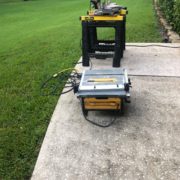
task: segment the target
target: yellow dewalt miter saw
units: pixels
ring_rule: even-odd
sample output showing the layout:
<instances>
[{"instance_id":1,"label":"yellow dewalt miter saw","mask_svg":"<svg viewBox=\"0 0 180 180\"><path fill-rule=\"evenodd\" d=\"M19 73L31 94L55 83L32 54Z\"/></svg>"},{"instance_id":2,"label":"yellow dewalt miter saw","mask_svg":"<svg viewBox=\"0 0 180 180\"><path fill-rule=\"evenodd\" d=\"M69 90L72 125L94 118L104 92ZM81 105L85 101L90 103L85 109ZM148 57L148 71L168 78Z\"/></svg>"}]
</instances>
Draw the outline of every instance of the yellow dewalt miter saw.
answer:
<instances>
[{"instance_id":1,"label":"yellow dewalt miter saw","mask_svg":"<svg viewBox=\"0 0 180 180\"><path fill-rule=\"evenodd\" d=\"M102 2L101 4L101 0L90 0L90 10L88 11L88 15L101 16L109 16L107 15L111 16L118 15L123 15L127 14L127 8L119 5L115 3L113 3L109 0L104 0L103 4Z\"/></svg>"}]
</instances>

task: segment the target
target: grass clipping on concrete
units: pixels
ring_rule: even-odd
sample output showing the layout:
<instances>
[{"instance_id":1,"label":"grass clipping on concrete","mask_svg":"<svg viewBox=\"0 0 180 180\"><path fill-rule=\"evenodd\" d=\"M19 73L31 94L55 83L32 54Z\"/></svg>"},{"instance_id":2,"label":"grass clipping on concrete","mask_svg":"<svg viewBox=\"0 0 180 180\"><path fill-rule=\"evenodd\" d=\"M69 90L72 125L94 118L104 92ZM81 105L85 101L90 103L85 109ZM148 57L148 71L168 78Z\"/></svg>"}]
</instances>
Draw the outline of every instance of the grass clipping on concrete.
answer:
<instances>
[{"instance_id":1,"label":"grass clipping on concrete","mask_svg":"<svg viewBox=\"0 0 180 180\"><path fill-rule=\"evenodd\" d=\"M42 141L44 136L50 119L57 101L59 97L47 96L45 97L40 95L40 89L41 83L51 75L65 68L72 67L81 55L80 43L81 35L81 25L79 21L79 16L85 14L89 6L89 0L84 1L78 0L49 0L27 1L8 1L0 0L0 78L0 169L0 179L26 179L30 177L34 167ZM123 0L118 2L128 7L129 13L127 20L127 41L134 42L158 42L162 39L159 34L151 0L143 1L145 0L127 1ZM106 38L110 38L113 33L101 30L101 34Z\"/></svg>"}]
</instances>

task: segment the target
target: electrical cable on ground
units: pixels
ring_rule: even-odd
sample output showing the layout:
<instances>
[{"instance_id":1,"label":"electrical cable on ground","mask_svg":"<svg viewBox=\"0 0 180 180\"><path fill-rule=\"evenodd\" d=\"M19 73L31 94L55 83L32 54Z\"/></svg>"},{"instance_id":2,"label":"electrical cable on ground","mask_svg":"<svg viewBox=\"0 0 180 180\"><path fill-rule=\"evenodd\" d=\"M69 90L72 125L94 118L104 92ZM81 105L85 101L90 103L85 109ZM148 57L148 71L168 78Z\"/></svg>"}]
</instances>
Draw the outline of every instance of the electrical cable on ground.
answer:
<instances>
[{"instance_id":1,"label":"electrical cable on ground","mask_svg":"<svg viewBox=\"0 0 180 180\"><path fill-rule=\"evenodd\" d=\"M155 44L141 45L125 44L127 45L125 46L132 47L158 47L171 48L180 48L180 46L171 46L165 45Z\"/></svg>"},{"instance_id":2,"label":"electrical cable on ground","mask_svg":"<svg viewBox=\"0 0 180 180\"><path fill-rule=\"evenodd\" d=\"M172 76L158 75L150 75L136 74L127 74L130 76L135 77L139 77L137 76L142 77L154 77L167 78L180 78L180 76Z\"/></svg>"},{"instance_id":3,"label":"electrical cable on ground","mask_svg":"<svg viewBox=\"0 0 180 180\"><path fill-rule=\"evenodd\" d=\"M81 75L81 73L78 73L76 69L74 68L67 68L53 75L44 82L43 83L41 86L41 95L46 96L52 95L57 96L68 93L69 92L73 90L77 89L78 86L80 81ZM92 61L91 60L90 63L90 71L93 67ZM75 64L80 64L83 62L78 62ZM63 89L63 92L61 92L61 89ZM64 89L63 87L64 85Z\"/></svg>"},{"instance_id":4,"label":"electrical cable on ground","mask_svg":"<svg viewBox=\"0 0 180 180\"><path fill-rule=\"evenodd\" d=\"M116 120L116 115L114 115L114 117L109 123L104 125L99 123L96 123L95 121L88 119L86 115L83 113L82 113L85 119L89 122L97 126L105 128L111 126Z\"/></svg>"},{"instance_id":5,"label":"electrical cable on ground","mask_svg":"<svg viewBox=\"0 0 180 180\"><path fill-rule=\"evenodd\" d=\"M69 92L75 89L79 84L80 78L81 78L81 74L77 72L77 70L73 68L67 68L69 69L65 69L55 74L48 79L44 82L43 83L41 87L41 93L43 96L47 96L52 95L57 96L68 93ZM64 89L62 93L61 90L63 87L64 86ZM65 84L65 86L63 85Z\"/></svg>"}]
</instances>

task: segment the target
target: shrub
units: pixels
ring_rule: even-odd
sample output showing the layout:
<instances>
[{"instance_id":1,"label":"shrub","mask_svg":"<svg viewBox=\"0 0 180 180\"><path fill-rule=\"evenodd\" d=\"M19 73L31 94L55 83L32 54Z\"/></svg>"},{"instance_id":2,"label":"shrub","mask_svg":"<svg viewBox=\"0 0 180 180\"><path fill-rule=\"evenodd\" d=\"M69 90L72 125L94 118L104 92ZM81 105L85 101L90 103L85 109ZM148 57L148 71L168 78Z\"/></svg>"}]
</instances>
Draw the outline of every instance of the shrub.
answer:
<instances>
[{"instance_id":1,"label":"shrub","mask_svg":"<svg viewBox=\"0 0 180 180\"><path fill-rule=\"evenodd\" d=\"M159 0L160 9L161 9L165 17L170 24L177 33L180 34L180 0Z\"/></svg>"},{"instance_id":2,"label":"shrub","mask_svg":"<svg viewBox=\"0 0 180 180\"><path fill-rule=\"evenodd\" d=\"M180 0L176 0L174 8L174 15L175 13L174 18L174 26L173 24L174 29L178 32L179 35L180 33Z\"/></svg>"}]
</instances>

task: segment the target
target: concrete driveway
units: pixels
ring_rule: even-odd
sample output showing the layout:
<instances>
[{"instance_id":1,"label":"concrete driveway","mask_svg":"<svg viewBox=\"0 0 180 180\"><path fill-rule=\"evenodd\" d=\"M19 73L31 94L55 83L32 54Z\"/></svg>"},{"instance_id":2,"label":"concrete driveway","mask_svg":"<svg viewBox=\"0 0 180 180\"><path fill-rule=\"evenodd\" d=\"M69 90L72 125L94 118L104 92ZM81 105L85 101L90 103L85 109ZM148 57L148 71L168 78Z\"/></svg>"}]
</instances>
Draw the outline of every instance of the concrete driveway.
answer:
<instances>
[{"instance_id":1,"label":"concrete driveway","mask_svg":"<svg viewBox=\"0 0 180 180\"><path fill-rule=\"evenodd\" d=\"M180 179L180 49L174 49L158 47L127 47L122 63L122 67L126 67L131 77L132 84L131 95L131 104L126 104L124 116L118 117L114 124L107 128L101 128L87 122L82 116L80 104L72 92L61 96L58 102L50 123L32 176L32 180L66 180L121 180L130 180L143 179L147 180L160 179ZM104 60L92 60L93 64L93 68L104 68L111 67L112 59ZM175 46L180 44L170 44ZM135 44L139 46L144 44ZM80 70L84 69L79 67Z\"/></svg>"}]
</instances>

